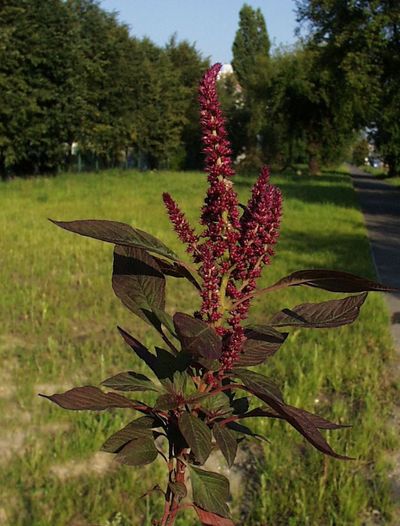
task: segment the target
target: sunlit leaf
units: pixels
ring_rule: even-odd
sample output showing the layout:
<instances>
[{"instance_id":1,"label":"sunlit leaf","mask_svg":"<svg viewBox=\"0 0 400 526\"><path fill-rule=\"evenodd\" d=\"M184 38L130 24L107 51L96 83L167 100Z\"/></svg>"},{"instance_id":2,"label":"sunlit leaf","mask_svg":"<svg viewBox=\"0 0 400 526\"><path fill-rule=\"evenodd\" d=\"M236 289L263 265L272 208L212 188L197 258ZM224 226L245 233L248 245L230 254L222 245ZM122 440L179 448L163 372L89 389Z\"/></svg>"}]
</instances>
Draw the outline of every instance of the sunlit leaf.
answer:
<instances>
[{"instance_id":1,"label":"sunlit leaf","mask_svg":"<svg viewBox=\"0 0 400 526\"><path fill-rule=\"evenodd\" d=\"M151 380L144 375L136 373L132 371L120 373L103 381L102 385L116 390L125 391L160 391L161 387L156 386Z\"/></svg>"},{"instance_id":2,"label":"sunlit leaf","mask_svg":"<svg viewBox=\"0 0 400 526\"><path fill-rule=\"evenodd\" d=\"M165 278L161 271L155 259L144 250L137 248L117 245L114 250L114 260L112 282L113 289L116 295L126 307L145 321L159 328L160 321L152 309L163 311L165 307Z\"/></svg>"},{"instance_id":3,"label":"sunlit leaf","mask_svg":"<svg viewBox=\"0 0 400 526\"><path fill-rule=\"evenodd\" d=\"M127 443L117 454L115 458L120 463L133 466L145 465L153 462L157 458L158 452L154 442L153 438L143 436Z\"/></svg>"},{"instance_id":4,"label":"sunlit leaf","mask_svg":"<svg viewBox=\"0 0 400 526\"><path fill-rule=\"evenodd\" d=\"M228 428L220 425L216 423L213 427L213 434L217 444L225 458L229 468L233 465L236 455L238 446L236 437L235 433Z\"/></svg>"},{"instance_id":5,"label":"sunlit leaf","mask_svg":"<svg viewBox=\"0 0 400 526\"><path fill-rule=\"evenodd\" d=\"M344 428L351 427L351 426L344 424L339 424L331 422L318 415L309 412L302 409L296 408L291 408L296 410L298 414L302 414L308 418L318 429L323 429L332 430ZM284 419L284 416L280 414L271 408L266 409L264 408L256 408L243 415L243 418L262 417ZM291 405L286 407L292 407Z\"/></svg>"},{"instance_id":6,"label":"sunlit leaf","mask_svg":"<svg viewBox=\"0 0 400 526\"><path fill-rule=\"evenodd\" d=\"M382 284L350 273L332 270L320 269L313 269L309 270L301 270L293 273L283 278L265 290L275 290L286 287L304 285L323 289L334 292L355 293L359 292L376 291L388 292L398 290L392 287L388 287Z\"/></svg>"},{"instance_id":7,"label":"sunlit leaf","mask_svg":"<svg viewBox=\"0 0 400 526\"><path fill-rule=\"evenodd\" d=\"M153 418L145 416L131 422L126 426L108 438L101 448L102 451L112 453L116 453L130 441L142 437L152 438L152 427L156 424Z\"/></svg>"},{"instance_id":8,"label":"sunlit leaf","mask_svg":"<svg viewBox=\"0 0 400 526\"><path fill-rule=\"evenodd\" d=\"M179 259L176 254L163 243L154 236L139 229L134 228L124 223L114 221L102 220L81 220L65 222L66 221L57 221L49 219L56 225L64 229L78 234L118 245L123 245L146 250L158 254L175 261Z\"/></svg>"},{"instance_id":9,"label":"sunlit leaf","mask_svg":"<svg viewBox=\"0 0 400 526\"><path fill-rule=\"evenodd\" d=\"M271 327L265 326L253 326L245 330L246 339L236 364L238 366L244 367L261 364L269 357L275 354L287 337L287 333L280 333Z\"/></svg>"},{"instance_id":10,"label":"sunlit leaf","mask_svg":"<svg viewBox=\"0 0 400 526\"><path fill-rule=\"evenodd\" d=\"M203 470L192 465L190 465L190 473L192 485L193 496L193 500L196 505L205 510L219 515L223 517L229 517L229 509L227 503L229 496L229 481L222 475L218 473Z\"/></svg>"},{"instance_id":11,"label":"sunlit leaf","mask_svg":"<svg viewBox=\"0 0 400 526\"><path fill-rule=\"evenodd\" d=\"M74 388L64 393L49 395L40 394L40 396L47 398L58 405L65 409L74 410L89 410L98 411L113 408L133 408L135 404L130 400L116 393L111 392L105 393L96 387L90 386L85 386L83 387Z\"/></svg>"},{"instance_id":12,"label":"sunlit leaf","mask_svg":"<svg viewBox=\"0 0 400 526\"><path fill-rule=\"evenodd\" d=\"M353 323L359 315L360 309L367 297L367 292L363 294L352 296L337 300L332 300L319 303L307 303L299 305L291 309L285 309L275 315L271 321L271 325L280 327L283 326L291 326L307 328L323 328L336 327Z\"/></svg>"}]
</instances>

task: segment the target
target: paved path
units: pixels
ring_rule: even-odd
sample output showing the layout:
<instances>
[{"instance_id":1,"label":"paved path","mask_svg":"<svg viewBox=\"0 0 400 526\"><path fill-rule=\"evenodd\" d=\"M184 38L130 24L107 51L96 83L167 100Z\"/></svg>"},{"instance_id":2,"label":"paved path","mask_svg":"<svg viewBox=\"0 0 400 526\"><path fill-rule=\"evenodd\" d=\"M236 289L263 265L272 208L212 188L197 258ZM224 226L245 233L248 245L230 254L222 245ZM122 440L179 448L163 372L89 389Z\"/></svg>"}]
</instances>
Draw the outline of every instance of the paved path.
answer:
<instances>
[{"instance_id":1,"label":"paved path","mask_svg":"<svg viewBox=\"0 0 400 526\"><path fill-rule=\"evenodd\" d=\"M395 187L361 171L354 167L350 167L354 186L358 195L365 220L371 247L372 254L378 277L382 283L400 288L400 188ZM397 358L394 367L394 375L400 378L400 293L385 294L389 308L391 319L391 327ZM400 452L394 458L395 465L391 476L394 498L400 503ZM400 427L400 408L396 407L393 417L393 424ZM400 516L400 505L398 505L396 517Z\"/></svg>"},{"instance_id":2,"label":"paved path","mask_svg":"<svg viewBox=\"0 0 400 526\"><path fill-rule=\"evenodd\" d=\"M400 288L400 188L395 187L361 171L355 167L351 167L354 186L357 192L364 215L370 241L372 253L378 277L382 283ZM385 295L388 302L391 315L391 328L396 348L400 351L400 292Z\"/></svg>"}]
</instances>

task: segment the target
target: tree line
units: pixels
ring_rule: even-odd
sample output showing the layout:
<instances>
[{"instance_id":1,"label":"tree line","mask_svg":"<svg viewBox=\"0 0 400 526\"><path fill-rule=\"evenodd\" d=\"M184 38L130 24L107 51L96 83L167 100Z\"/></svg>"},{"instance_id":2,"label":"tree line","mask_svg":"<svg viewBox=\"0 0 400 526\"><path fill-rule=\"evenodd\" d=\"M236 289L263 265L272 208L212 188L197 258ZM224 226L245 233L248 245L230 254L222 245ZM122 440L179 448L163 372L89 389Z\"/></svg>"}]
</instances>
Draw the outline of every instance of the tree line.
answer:
<instances>
[{"instance_id":1,"label":"tree line","mask_svg":"<svg viewBox=\"0 0 400 526\"><path fill-rule=\"evenodd\" d=\"M143 168L195 169L201 165L200 132L198 124L197 85L209 62L193 44L172 37L164 47L157 46L148 39L136 39L114 14L106 12L93 0L5 0L0 5L0 173L4 175L54 172L67 166L76 153L96 160L98 167L131 161ZM245 4L239 14L239 25L233 44L233 74L223 74L219 85L236 159L245 171L265 161L283 168L307 161L311 173L319 173L321 163L342 160L352 149L357 160L367 152L365 136L375 143L393 175L400 172L400 3L396 0L296 0L299 38L296 45L272 51L263 13Z\"/></svg>"},{"instance_id":2,"label":"tree line","mask_svg":"<svg viewBox=\"0 0 400 526\"><path fill-rule=\"evenodd\" d=\"M0 172L21 174L54 172L72 156L75 144L83 154L95 156L98 162L110 165L128 151L145 158L145 166L152 168L167 165L183 168L197 167L199 160L199 129L193 116L197 109L197 85L208 63L191 44L171 38L165 47L158 47L148 39L140 39L130 36L128 27L118 21L115 14L107 13L93 0L4 0L0 8Z\"/></svg>"},{"instance_id":3,"label":"tree line","mask_svg":"<svg viewBox=\"0 0 400 526\"><path fill-rule=\"evenodd\" d=\"M278 50L271 54L267 31L261 11L246 5L240 11L239 26L233 46L233 66L240 89L231 78L224 79L224 101L232 118L230 126L234 139L235 151L240 154L245 146L247 162L251 165L262 159L285 167L297 162L308 162L310 173L318 173L321 164L348 158L352 152L354 160L358 162L368 153L366 138L375 145L389 168L389 176L400 173L400 1L393 0L296 0L299 39L296 45Z\"/></svg>"}]
</instances>

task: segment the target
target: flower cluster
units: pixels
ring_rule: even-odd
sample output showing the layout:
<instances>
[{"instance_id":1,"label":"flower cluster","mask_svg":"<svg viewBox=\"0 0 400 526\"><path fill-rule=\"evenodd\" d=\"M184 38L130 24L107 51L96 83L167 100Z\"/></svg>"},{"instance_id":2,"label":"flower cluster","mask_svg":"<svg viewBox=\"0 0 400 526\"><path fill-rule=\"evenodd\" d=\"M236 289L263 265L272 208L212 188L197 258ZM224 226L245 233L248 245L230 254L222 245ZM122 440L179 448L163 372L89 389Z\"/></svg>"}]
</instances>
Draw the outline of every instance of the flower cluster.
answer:
<instances>
[{"instance_id":1,"label":"flower cluster","mask_svg":"<svg viewBox=\"0 0 400 526\"><path fill-rule=\"evenodd\" d=\"M205 227L202 233L197 235L169 194L164 194L163 198L171 221L180 239L187 244L187 251L193 255L194 262L199 265L199 271L202 281L200 316L214 327L220 335L224 337L224 345L221 360L221 372L230 368L237 360L245 339L242 323L246 318L250 304L249 299L256 286L256 279L260 276L263 266L269 264L279 233L279 227L282 210L282 199L280 191L269 183L269 171L266 166L262 169L259 177L252 190L251 197L241 216L237 195L233 188L232 179L234 172L232 165L232 152L227 136L225 122L218 99L216 86L221 64L215 64L205 73L199 88L203 150L205 157L205 170L208 174L209 187L201 213L200 223Z\"/></svg>"}]
</instances>

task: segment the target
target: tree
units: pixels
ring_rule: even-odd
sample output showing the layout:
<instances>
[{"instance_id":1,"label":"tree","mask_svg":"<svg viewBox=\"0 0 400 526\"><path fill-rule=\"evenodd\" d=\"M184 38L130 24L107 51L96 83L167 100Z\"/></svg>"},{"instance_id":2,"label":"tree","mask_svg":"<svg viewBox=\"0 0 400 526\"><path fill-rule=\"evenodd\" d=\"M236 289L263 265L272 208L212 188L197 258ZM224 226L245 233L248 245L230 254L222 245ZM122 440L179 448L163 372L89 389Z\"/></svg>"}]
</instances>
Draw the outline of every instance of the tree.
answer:
<instances>
[{"instance_id":1,"label":"tree","mask_svg":"<svg viewBox=\"0 0 400 526\"><path fill-rule=\"evenodd\" d=\"M362 138L354 145L352 155L352 160L355 165L360 166L364 164L366 159L369 155L369 144L366 138Z\"/></svg>"},{"instance_id":2,"label":"tree","mask_svg":"<svg viewBox=\"0 0 400 526\"><path fill-rule=\"evenodd\" d=\"M260 9L254 10L251 6L244 4L239 13L239 26L232 46L233 58L232 65L238 80L243 89L246 89L251 81L251 77L257 73L258 60L269 56L270 46L270 41L268 35L264 18Z\"/></svg>"},{"instance_id":3,"label":"tree","mask_svg":"<svg viewBox=\"0 0 400 526\"><path fill-rule=\"evenodd\" d=\"M399 130L397 124L400 112L398 95L400 87L399 59L400 51L400 4L395 0L359 0L355 2L338 2L334 0L297 0L299 22L308 23L309 38L314 46L319 46L327 58L326 63L335 72L343 78L340 87L341 92L346 94L348 108L352 107L353 127L368 126L374 130L373 135L389 166L389 173L392 175L400 171Z\"/></svg>"},{"instance_id":4,"label":"tree","mask_svg":"<svg viewBox=\"0 0 400 526\"><path fill-rule=\"evenodd\" d=\"M0 111L0 168L3 175L12 169L22 173L54 171L64 156L64 146L68 133L68 115L73 112L69 103L75 99L74 85L70 75L77 57L76 32L66 5L58 0L50 0L43 2L36 0L10 0L0 5L0 84L1 88Z\"/></svg>"},{"instance_id":5,"label":"tree","mask_svg":"<svg viewBox=\"0 0 400 526\"><path fill-rule=\"evenodd\" d=\"M262 99L258 95L268 78L268 74L269 60L270 43L264 18L260 9L254 9L245 3L239 14L239 26L232 46L233 58L232 65L237 79L241 87L244 107L248 110L246 115L241 113L247 136L244 145L247 156L258 158L260 151L261 133L265 116L265 109Z\"/></svg>"},{"instance_id":6,"label":"tree","mask_svg":"<svg viewBox=\"0 0 400 526\"><path fill-rule=\"evenodd\" d=\"M185 90L185 97L187 104L185 115L185 123L182 130L181 137L181 160L178 167L186 169L196 169L200 168L202 164L201 145L201 132L198 120L199 111L198 104L198 85L203 74L209 65L209 60L203 58L194 45L186 41L177 42L176 37L172 36L166 46L166 51L174 69L179 75L179 81Z\"/></svg>"}]
</instances>

